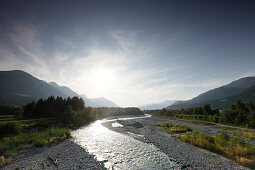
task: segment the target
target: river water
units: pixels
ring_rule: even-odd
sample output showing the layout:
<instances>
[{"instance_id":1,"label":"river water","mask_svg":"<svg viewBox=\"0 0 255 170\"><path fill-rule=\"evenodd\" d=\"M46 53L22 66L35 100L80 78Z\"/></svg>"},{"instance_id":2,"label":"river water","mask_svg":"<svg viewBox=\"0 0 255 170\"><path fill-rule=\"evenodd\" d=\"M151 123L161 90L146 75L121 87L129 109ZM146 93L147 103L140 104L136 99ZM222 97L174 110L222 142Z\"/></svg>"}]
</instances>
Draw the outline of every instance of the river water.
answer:
<instances>
[{"instance_id":1,"label":"river water","mask_svg":"<svg viewBox=\"0 0 255 170\"><path fill-rule=\"evenodd\" d=\"M129 136L115 132L101 125L102 123L110 121L115 121L118 119L105 119L96 121L88 126L84 127L72 132L73 141L87 150L91 154L96 156L99 161L105 161L105 167L108 169L113 169L117 170L130 169L130 170L143 169L179 169L177 164L174 162L169 160L168 156L153 145L144 143L137 140ZM142 117L119 118L119 120L136 119L145 118L151 115L147 115Z\"/></svg>"}]
</instances>

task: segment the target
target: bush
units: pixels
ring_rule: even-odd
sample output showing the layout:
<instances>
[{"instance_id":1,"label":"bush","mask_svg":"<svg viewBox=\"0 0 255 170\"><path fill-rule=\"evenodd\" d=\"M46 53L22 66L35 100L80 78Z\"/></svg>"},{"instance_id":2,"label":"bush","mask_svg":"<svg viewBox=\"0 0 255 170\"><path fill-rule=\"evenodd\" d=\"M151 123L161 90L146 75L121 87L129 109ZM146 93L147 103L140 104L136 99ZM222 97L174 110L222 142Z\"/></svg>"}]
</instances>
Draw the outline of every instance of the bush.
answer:
<instances>
[{"instance_id":1,"label":"bush","mask_svg":"<svg viewBox=\"0 0 255 170\"><path fill-rule=\"evenodd\" d=\"M9 134L19 134L21 132L22 128L20 125L14 122L9 122L11 123L1 123L0 126L0 130L1 134L0 132L0 137L3 137Z\"/></svg>"},{"instance_id":2,"label":"bush","mask_svg":"<svg viewBox=\"0 0 255 170\"><path fill-rule=\"evenodd\" d=\"M39 147L47 145L54 142L61 141L65 139L70 137L70 133L69 129L65 128L52 128L48 129L40 131L34 131L26 133L22 133L16 136L10 137L6 137L0 140L0 155L9 156L10 156L13 151L19 149L23 149L31 145ZM54 137L54 141L53 139Z\"/></svg>"},{"instance_id":3,"label":"bush","mask_svg":"<svg viewBox=\"0 0 255 170\"><path fill-rule=\"evenodd\" d=\"M158 126L164 127L168 133L184 133L189 131L193 131L192 130L189 126L184 125L180 125L171 123L165 123L163 124L155 124Z\"/></svg>"},{"instance_id":4,"label":"bush","mask_svg":"<svg viewBox=\"0 0 255 170\"><path fill-rule=\"evenodd\" d=\"M41 138L37 139L34 141L33 140L33 145L37 147L39 147L46 146L48 143L48 141L44 139L39 139Z\"/></svg>"}]
</instances>

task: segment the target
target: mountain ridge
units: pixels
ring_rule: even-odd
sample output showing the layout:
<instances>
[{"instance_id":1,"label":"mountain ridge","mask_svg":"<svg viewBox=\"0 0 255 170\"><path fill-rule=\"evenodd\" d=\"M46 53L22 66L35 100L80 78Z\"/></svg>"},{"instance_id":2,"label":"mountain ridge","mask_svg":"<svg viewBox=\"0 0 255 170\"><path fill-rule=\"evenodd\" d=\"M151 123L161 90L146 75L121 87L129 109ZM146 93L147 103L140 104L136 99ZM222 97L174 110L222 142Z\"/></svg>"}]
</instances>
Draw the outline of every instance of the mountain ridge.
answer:
<instances>
[{"instance_id":1,"label":"mountain ridge","mask_svg":"<svg viewBox=\"0 0 255 170\"><path fill-rule=\"evenodd\" d=\"M149 104L146 104L138 106L139 109L144 110L153 110L162 109L178 101L176 100L166 100L162 102L153 103Z\"/></svg>"},{"instance_id":2,"label":"mountain ridge","mask_svg":"<svg viewBox=\"0 0 255 170\"><path fill-rule=\"evenodd\" d=\"M212 107L216 107L225 108L229 106L231 104L222 104L225 99L237 96L245 90L255 85L255 77L246 77L233 81L228 84L219 87L208 91L197 96L191 99L192 100L182 101L176 102L166 108L169 109L179 109L191 107L196 107L201 106L204 104L212 104ZM245 99L244 97L243 100Z\"/></svg>"},{"instance_id":3,"label":"mountain ridge","mask_svg":"<svg viewBox=\"0 0 255 170\"><path fill-rule=\"evenodd\" d=\"M78 94L68 87L64 86L59 86L57 83L53 82L47 83L46 81L42 80L41 80L26 72L22 70L13 70L9 71L0 71L0 104L2 105L6 104L17 105L24 105L34 100L35 101L39 100L41 98L45 99L51 96L56 96L54 97L60 96L64 98L76 96L80 97L82 96ZM117 105L112 102L113 101L109 102L111 100L106 99L106 102L102 105L105 107L117 107ZM85 101L85 106L90 106L86 104L90 102L88 98L87 97ZM92 102L94 107L100 107L102 106ZM107 103L111 103L111 105L107 106ZM102 98L99 100L103 102Z\"/></svg>"},{"instance_id":4,"label":"mountain ridge","mask_svg":"<svg viewBox=\"0 0 255 170\"><path fill-rule=\"evenodd\" d=\"M86 107L119 107L119 106L115 104L115 103L110 100L103 97L97 98L87 98L86 95L81 94L81 95L75 92L70 88L65 86L60 86L55 82L49 82L49 84L57 88L65 94L71 97L76 96L78 96L82 98L85 102Z\"/></svg>"}]
</instances>

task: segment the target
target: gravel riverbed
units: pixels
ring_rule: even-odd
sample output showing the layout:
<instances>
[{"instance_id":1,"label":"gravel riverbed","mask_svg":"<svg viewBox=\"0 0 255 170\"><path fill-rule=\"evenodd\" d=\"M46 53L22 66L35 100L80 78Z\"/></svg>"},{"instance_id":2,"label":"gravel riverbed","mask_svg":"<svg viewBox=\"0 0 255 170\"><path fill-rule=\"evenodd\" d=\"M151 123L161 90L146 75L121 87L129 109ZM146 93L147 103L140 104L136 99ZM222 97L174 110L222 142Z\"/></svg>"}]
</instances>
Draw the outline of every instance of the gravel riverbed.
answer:
<instances>
[{"instance_id":1,"label":"gravel riverbed","mask_svg":"<svg viewBox=\"0 0 255 170\"><path fill-rule=\"evenodd\" d=\"M211 129L211 126L189 124L185 122L160 118L158 117L151 117L147 118L121 121L119 123L123 125L123 127L112 127L112 122L103 123L104 126L116 132L125 134L145 143L153 144L163 152L168 155L171 160L176 162L180 165L181 169L232 169L248 169L237 164L230 160L225 158L220 155L199 148L183 142L178 139L173 135L166 133L164 129L155 125L157 123L169 122L183 124L192 125L192 128L198 130L203 129L207 132L214 133L216 129ZM95 157L87 152L85 149L68 139L58 144L41 148L33 148L21 154L14 160L10 164L0 168L0 169L9 170L19 167L21 169L68 169L78 169L95 170L106 169L104 166L104 162L97 161ZM57 163L53 162L57 159Z\"/></svg>"},{"instance_id":2,"label":"gravel riverbed","mask_svg":"<svg viewBox=\"0 0 255 170\"><path fill-rule=\"evenodd\" d=\"M169 156L169 158L177 162L181 165L182 169L225 169L227 170L232 169L249 169L244 167L243 167L234 162L219 155L191 145L183 142L178 139L173 135L166 133L164 129L155 125L156 123L173 122L178 123L174 120L170 120L164 119L157 117L149 117L149 118L130 120L120 121L119 123L123 125L123 127L112 127L113 122L109 122L103 123L104 126L114 131L132 136L136 139L146 143L150 143L154 145ZM192 129L193 128L198 129L207 129L207 131L214 131L214 129L210 130L209 126L199 125L193 125ZM183 122L184 125L188 123Z\"/></svg>"},{"instance_id":3,"label":"gravel riverbed","mask_svg":"<svg viewBox=\"0 0 255 170\"><path fill-rule=\"evenodd\" d=\"M12 170L18 167L21 169L25 169L29 170L31 169L36 170L41 169L45 169L49 170L54 169L62 169L60 170L68 169L72 169L101 170L106 169L104 166L103 162L98 161L84 149L78 145L74 143L69 139L68 139L59 144L53 145L55 146L47 147L43 148L38 151L28 151L30 152L23 155L20 155L19 158L11 162L11 164L3 167L0 169L7 170ZM54 163L55 157L58 163ZM39 152L40 153L35 153L35 152Z\"/></svg>"}]
</instances>

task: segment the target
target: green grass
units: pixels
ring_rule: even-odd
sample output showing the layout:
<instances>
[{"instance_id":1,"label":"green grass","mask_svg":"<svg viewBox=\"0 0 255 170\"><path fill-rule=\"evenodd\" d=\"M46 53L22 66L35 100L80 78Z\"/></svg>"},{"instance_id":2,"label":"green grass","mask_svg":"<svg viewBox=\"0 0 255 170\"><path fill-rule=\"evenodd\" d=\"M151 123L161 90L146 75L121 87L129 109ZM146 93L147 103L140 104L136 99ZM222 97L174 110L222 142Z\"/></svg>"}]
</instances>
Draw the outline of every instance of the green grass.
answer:
<instances>
[{"instance_id":1,"label":"green grass","mask_svg":"<svg viewBox=\"0 0 255 170\"><path fill-rule=\"evenodd\" d=\"M158 126L164 127L167 132L170 133L184 133L189 131L193 131L192 130L189 126L185 125L182 125L170 123L166 123L162 124L155 124Z\"/></svg>"},{"instance_id":2,"label":"green grass","mask_svg":"<svg viewBox=\"0 0 255 170\"><path fill-rule=\"evenodd\" d=\"M34 131L26 133L22 133L15 136L5 137L0 140L0 155L7 157L11 156L15 150L23 149L34 146L39 147L47 145L54 142L65 140L65 139L70 137L70 133L69 129L65 128L61 128L55 127L56 128L51 128L40 131Z\"/></svg>"},{"instance_id":3,"label":"green grass","mask_svg":"<svg viewBox=\"0 0 255 170\"><path fill-rule=\"evenodd\" d=\"M65 140L65 139L70 137L70 133L69 129L64 126L63 124L58 124L56 120L49 119L45 119L41 118L43 119L36 119L23 121L3 122L0 123L0 156L3 156L8 157L12 156L15 151L20 150L26 149L33 146L37 147L41 147L55 142Z\"/></svg>"},{"instance_id":4,"label":"green grass","mask_svg":"<svg viewBox=\"0 0 255 170\"><path fill-rule=\"evenodd\" d=\"M185 119L181 119L181 121L189 123L197 124L206 125L214 125L216 124L211 122L199 120L191 120Z\"/></svg>"},{"instance_id":5,"label":"green grass","mask_svg":"<svg viewBox=\"0 0 255 170\"><path fill-rule=\"evenodd\" d=\"M41 120L51 120L55 118L33 118L35 119L27 118L19 117L15 115L6 114L4 115L0 115L0 125L1 123L14 122L31 122Z\"/></svg>"},{"instance_id":6,"label":"green grass","mask_svg":"<svg viewBox=\"0 0 255 170\"><path fill-rule=\"evenodd\" d=\"M15 117L15 115L0 115L0 118L6 118L11 117Z\"/></svg>"},{"instance_id":7,"label":"green grass","mask_svg":"<svg viewBox=\"0 0 255 170\"><path fill-rule=\"evenodd\" d=\"M13 115L0 115L0 123L3 122L8 121L12 121L20 119L16 116L14 115Z\"/></svg>"},{"instance_id":8,"label":"green grass","mask_svg":"<svg viewBox=\"0 0 255 170\"><path fill-rule=\"evenodd\" d=\"M39 119L39 120L20 121L6 122L1 122L0 125L0 138L5 137L9 135L16 135L20 133L29 131L35 128L43 129L48 128L56 124L56 120L43 119Z\"/></svg>"},{"instance_id":9,"label":"green grass","mask_svg":"<svg viewBox=\"0 0 255 170\"><path fill-rule=\"evenodd\" d=\"M185 142L201 148L207 149L207 150L221 154L226 157L231 159L242 165L247 167L254 168L255 166L255 145L253 145L249 143L242 139L234 137L229 136L227 133L223 132L216 136L203 133L195 131L193 131L178 136L179 139Z\"/></svg>"},{"instance_id":10,"label":"green grass","mask_svg":"<svg viewBox=\"0 0 255 170\"><path fill-rule=\"evenodd\" d=\"M7 117L5 118L0 118L0 122L9 121L17 120L17 118L13 117Z\"/></svg>"},{"instance_id":11,"label":"green grass","mask_svg":"<svg viewBox=\"0 0 255 170\"><path fill-rule=\"evenodd\" d=\"M250 139L255 139L255 131L253 130L249 130L239 129L231 127L216 127L223 130L225 130L234 136L239 137Z\"/></svg>"},{"instance_id":12,"label":"green grass","mask_svg":"<svg viewBox=\"0 0 255 170\"><path fill-rule=\"evenodd\" d=\"M250 131L237 129L236 130L232 130L229 132L235 135L235 136L239 136L250 139L255 139L255 131Z\"/></svg>"}]
</instances>

